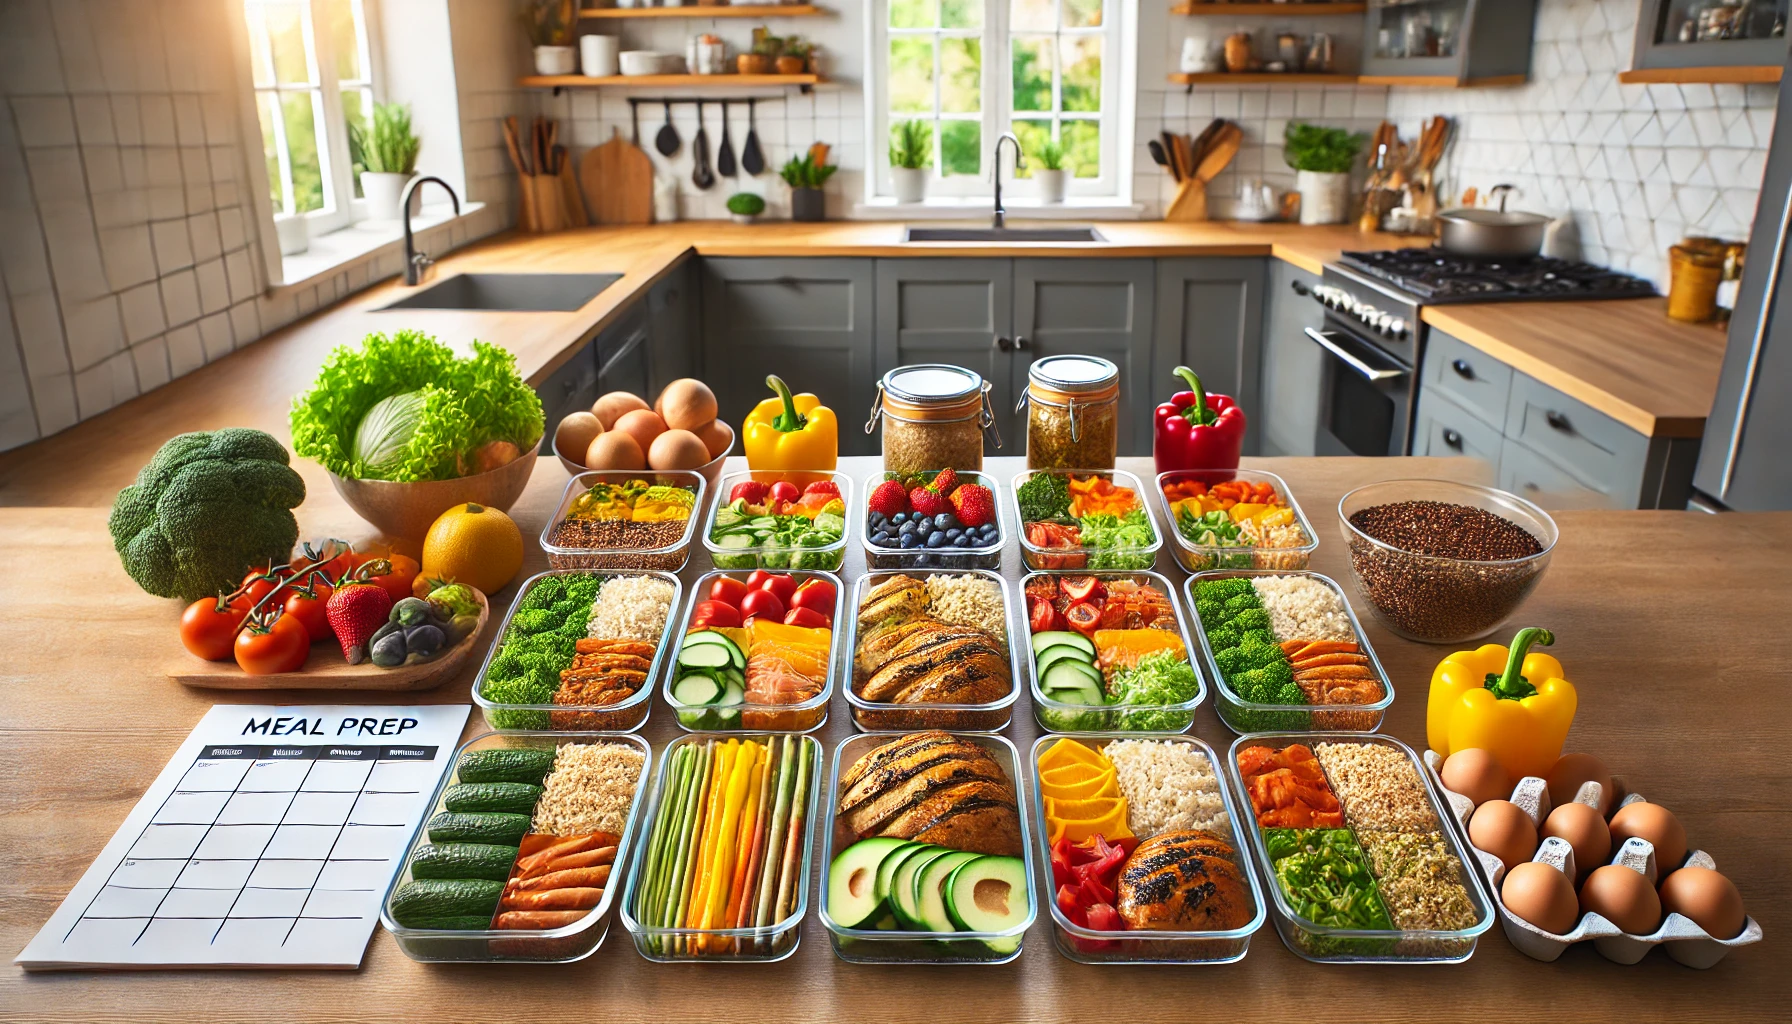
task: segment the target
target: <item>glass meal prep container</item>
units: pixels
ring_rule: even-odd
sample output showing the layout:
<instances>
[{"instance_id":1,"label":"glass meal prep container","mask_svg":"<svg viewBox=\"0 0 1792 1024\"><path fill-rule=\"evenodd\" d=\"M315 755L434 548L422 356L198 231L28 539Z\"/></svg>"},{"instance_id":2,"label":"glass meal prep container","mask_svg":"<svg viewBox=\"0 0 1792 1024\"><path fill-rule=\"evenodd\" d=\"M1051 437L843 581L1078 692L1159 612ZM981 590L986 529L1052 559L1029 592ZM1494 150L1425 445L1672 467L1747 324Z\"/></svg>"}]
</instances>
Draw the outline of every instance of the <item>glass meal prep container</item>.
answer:
<instances>
[{"instance_id":1,"label":"glass meal prep container","mask_svg":"<svg viewBox=\"0 0 1792 1024\"><path fill-rule=\"evenodd\" d=\"M499 730L590 730L631 732L643 726L650 713L654 686L670 653L675 653L674 626L683 591L682 581L671 573L655 571L550 570L531 577L521 585L473 682L472 699L480 708L489 727ZM609 705L573 705L508 703L491 699L484 694L487 678L503 651L504 644L531 589L541 581L553 576L592 575L610 579L643 575L670 583L673 589L667 623L657 643L643 684L625 699Z\"/></svg>"},{"instance_id":2,"label":"glass meal prep container","mask_svg":"<svg viewBox=\"0 0 1792 1024\"><path fill-rule=\"evenodd\" d=\"M747 470L722 475L716 487L716 500L712 502L703 529L703 543L715 568L728 570L775 569L802 569L840 572L848 536L852 503L851 477L839 472L784 470ZM800 533L797 544L785 544L773 539L755 540L756 521L765 519L764 528L774 528L773 517L730 511L730 496L738 485L753 482L772 485L784 480L800 488L825 479L837 486L842 504L840 536L832 541L811 546L802 544ZM736 531L718 540L717 529ZM745 519L730 527L727 521L744 515Z\"/></svg>"},{"instance_id":3,"label":"glass meal prep container","mask_svg":"<svg viewBox=\"0 0 1792 1024\"><path fill-rule=\"evenodd\" d=\"M689 470L627 471L606 470L577 473L568 482L560 502L541 533L540 544L552 569L649 569L676 572L686 564L704 505L707 483L703 475ZM624 523L665 534L646 546L625 545L620 534L627 527L603 528L605 523ZM687 514L680 521L674 514L677 502L656 501L648 488L671 487L691 494ZM662 525L681 522L681 532ZM615 488L613 494L593 490L599 488ZM576 530L590 531L588 536L576 536Z\"/></svg>"},{"instance_id":4,"label":"glass meal prep container","mask_svg":"<svg viewBox=\"0 0 1792 1024\"><path fill-rule=\"evenodd\" d=\"M993 385L972 369L946 364L917 364L893 368L882 377L864 429L867 435L875 431L881 418L883 425L882 450L884 471L904 475L934 472L949 468L959 471L982 470L986 430L997 449L1002 445L990 396Z\"/></svg>"},{"instance_id":5,"label":"glass meal prep container","mask_svg":"<svg viewBox=\"0 0 1792 1024\"><path fill-rule=\"evenodd\" d=\"M1010 489L1020 542L1023 563L1032 570L1072 569L1138 571L1151 569L1164 542L1147 507L1148 498L1143 485L1136 475L1120 469L1042 469L1024 471L1013 478ZM1075 547L1054 546L1051 532L1028 528L1055 525L1029 523L1024 515L1019 489L1036 476L1047 475L1070 482L1096 476L1112 482L1115 486L1133 489L1141 519L1142 533L1125 526L1129 535L1114 546L1088 547L1085 540ZM1081 520L1065 520L1057 532L1074 525L1081 531Z\"/></svg>"},{"instance_id":6,"label":"glass meal prep container","mask_svg":"<svg viewBox=\"0 0 1792 1024\"><path fill-rule=\"evenodd\" d=\"M1295 570L1307 568L1319 540L1285 481L1278 475L1264 470L1175 470L1159 474L1155 480L1154 497L1162 516L1172 555L1185 571L1192 573L1220 569L1264 569ZM1213 484L1233 480L1271 486L1290 511L1303 539L1301 544L1277 547L1202 544L1183 536L1165 486L1191 480Z\"/></svg>"},{"instance_id":7,"label":"glass meal prep container","mask_svg":"<svg viewBox=\"0 0 1792 1024\"><path fill-rule=\"evenodd\" d=\"M664 963L774 962L790 957L800 944L802 920L806 914L813 860L816 819L822 812L820 806L822 760L821 745L812 735L793 736L808 777L796 791L807 809L800 827L801 849L798 874L794 880L794 906L784 918L764 927L706 929L645 924L640 901L644 898L640 885L645 872L646 860L660 821L669 784L666 773L681 748L711 740L739 739L772 742L790 734L746 733L690 733L674 739L662 753L652 792L638 830L641 837L631 858L620 911L621 918L640 955L649 960Z\"/></svg>"},{"instance_id":8,"label":"glass meal prep container","mask_svg":"<svg viewBox=\"0 0 1792 1024\"><path fill-rule=\"evenodd\" d=\"M1195 574L1185 581L1183 594L1205 674L1214 681L1216 714L1227 727L1237 734L1268 730L1290 731L1317 730L1376 732L1395 696L1390 676L1382 666L1342 588L1332 578L1310 571L1222 570ZM1203 581L1270 576L1298 576L1312 579L1326 586L1339 598L1361 652L1368 660L1368 667L1383 691L1380 699L1366 704L1274 704L1246 701L1233 689L1220 669L1206 629L1196 608L1196 587Z\"/></svg>"},{"instance_id":9,"label":"glass meal prep container","mask_svg":"<svg viewBox=\"0 0 1792 1024\"><path fill-rule=\"evenodd\" d=\"M456 752L453 767L436 788L430 807L406 848L403 865L389 885L381 905L381 921L407 956L420 962L563 963L581 960L597 950L607 936L610 914L623 864L631 856L652 763L652 751L646 740L634 734L596 731L486 733L473 737ZM428 821L441 811L446 790L457 780L460 755L469 751L515 749L553 750L563 743L620 743L639 749L645 759L631 798L630 808L617 847L608 883L598 904L573 923L550 929L460 930L406 927L395 922L391 909L393 896L400 886L412 879L411 866L417 850L428 843Z\"/></svg>"},{"instance_id":10,"label":"glass meal prep container","mask_svg":"<svg viewBox=\"0 0 1792 1024\"><path fill-rule=\"evenodd\" d=\"M1478 938L1496 922L1492 902L1454 829L1447 824L1449 810L1416 754L1404 743L1387 735L1344 732L1300 733L1253 733L1237 737L1226 755L1226 783L1233 791L1233 804L1250 818L1248 846L1269 898L1272 920L1288 948L1308 961L1324 963L1460 963L1473 955ZM1239 752L1254 745L1279 749L1298 743L1315 749L1326 743L1373 745L1398 751L1417 775L1440 842L1458 864L1457 881L1462 885L1472 908L1474 922L1458 929L1353 929L1320 925L1294 911L1279 882L1238 763ZM1347 826L1360 842L1361 830L1354 824L1351 803L1340 793Z\"/></svg>"},{"instance_id":11,"label":"glass meal prep container","mask_svg":"<svg viewBox=\"0 0 1792 1024\"><path fill-rule=\"evenodd\" d=\"M1026 673L1030 683L1035 717L1041 729L1054 733L1123 732L1143 731L1171 733L1187 731L1192 725L1196 709L1208 693L1203 670L1188 630L1188 619L1176 596L1175 589L1165 577L1153 572L1103 572L1091 573L1054 571L1033 573L1021 579L1022 617L1028 625L1028 642L1011 646L1025 651ZM1159 591L1172 611L1176 626L1172 632L1181 640L1190 667L1195 671L1197 690L1191 698L1172 704L1126 704L1092 705L1053 699L1043 687L1039 665L1040 656L1049 648L1035 648L1027 591L1036 581L1091 576L1102 582L1127 581Z\"/></svg>"},{"instance_id":12,"label":"glass meal prep container","mask_svg":"<svg viewBox=\"0 0 1792 1024\"><path fill-rule=\"evenodd\" d=\"M1058 355L1035 360L1028 368L1028 386L1016 408L1028 408L1027 463L1029 469L1112 469L1117 450L1120 393L1119 368L1108 359L1086 355Z\"/></svg>"},{"instance_id":13,"label":"glass meal prep container","mask_svg":"<svg viewBox=\"0 0 1792 1024\"><path fill-rule=\"evenodd\" d=\"M1020 957L1025 932L1036 919L1040 897L1019 755L1012 743L1000 734L980 732L952 732L953 736L982 745L1007 775L1014 788L1019 818L1022 860L1025 868L1028 906L1024 921L1002 931L915 931L842 926L829 913L830 878L822 880L820 915L836 955L846 962L864 964L1004 964ZM911 734L907 731L866 732L847 737L835 748L829 782L822 854L823 871L830 871L838 854L858 841L837 817L842 773L860 758L878 748Z\"/></svg>"},{"instance_id":14,"label":"glass meal prep container","mask_svg":"<svg viewBox=\"0 0 1792 1024\"><path fill-rule=\"evenodd\" d=\"M874 490L894 475L879 473L867 477L863 484L867 505L859 510L866 567L873 570L919 568L976 569L999 570L1008 536L999 498L995 499L996 540L987 544L938 549L922 547L904 548L898 543L882 545L873 542L870 521L869 499ZM961 484L976 484L989 488L993 497L1000 494L996 479L979 472L967 470L956 473Z\"/></svg>"},{"instance_id":15,"label":"glass meal prep container","mask_svg":"<svg viewBox=\"0 0 1792 1024\"><path fill-rule=\"evenodd\" d=\"M710 588L720 578L744 580L748 573L715 571L700 576L693 584L689 601L678 621L677 638L665 659L664 698L673 710L680 727L692 731L765 730L807 732L821 727L827 720L830 702L840 673L846 586L832 573L801 570L787 571L800 585L811 579L823 580L836 588L827 669L821 692L807 700L789 705L746 702L744 693L732 700L726 690L709 703L683 703L679 698L680 663L679 654L699 604L707 600Z\"/></svg>"},{"instance_id":16,"label":"glass meal prep container","mask_svg":"<svg viewBox=\"0 0 1792 1024\"><path fill-rule=\"evenodd\" d=\"M1087 964L1220 964L1236 962L1246 955L1252 935L1259 930L1269 914L1261 887L1249 862L1247 830L1253 827L1248 805L1242 811L1211 746L1197 737L1173 733L1139 732L1103 732L1078 735L1072 738L1101 750L1114 740L1158 741L1186 746L1206 757L1218 783L1229 826L1224 832L1238 855L1235 864L1250 896L1251 919L1236 929L1212 931L1103 931L1082 926L1070 921L1054 898L1048 901L1054 940L1060 954L1071 961ZM1050 845L1039 762L1041 754L1064 736L1040 735L1031 746L1028 763L1037 853L1045 883L1041 891L1054 892Z\"/></svg>"},{"instance_id":17,"label":"glass meal prep container","mask_svg":"<svg viewBox=\"0 0 1792 1024\"><path fill-rule=\"evenodd\" d=\"M844 664L841 689L851 707L855 724L865 731L934 729L992 731L1005 728L1012 719L1012 708L1021 693L1019 660L1012 647L1018 623L1011 587L996 573L985 570L912 570L868 572L855 581L847 610L848 634L842 653ZM866 595L883 581L901 575L923 580L936 575L951 576L968 575L994 582L1000 589L1008 641L1005 645L1010 671L1010 690L1000 700L977 704L877 702L864 700L858 692L857 656L861 639L859 612Z\"/></svg>"}]
</instances>

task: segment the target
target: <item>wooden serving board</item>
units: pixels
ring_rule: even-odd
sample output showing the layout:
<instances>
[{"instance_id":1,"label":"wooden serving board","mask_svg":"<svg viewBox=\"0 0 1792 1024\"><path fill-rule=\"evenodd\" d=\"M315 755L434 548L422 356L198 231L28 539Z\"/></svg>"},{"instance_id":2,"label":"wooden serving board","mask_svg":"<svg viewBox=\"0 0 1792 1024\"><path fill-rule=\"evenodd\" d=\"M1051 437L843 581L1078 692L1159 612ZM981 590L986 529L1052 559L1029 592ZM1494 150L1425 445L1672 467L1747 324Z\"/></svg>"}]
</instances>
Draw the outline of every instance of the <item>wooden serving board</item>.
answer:
<instances>
[{"instance_id":1,"label":"wooden serving board","mask_svg":"<svg viewBox=\"0 0 1792 1024\"><path fill-rule=\"evenodd\" d=\"M489 599L480 593L482 607L474 631L460 643L428 662L385 669L368 661L353 666L346 661L335 639L313 644L304 668L294 673L251 675L242 671L235 661L207 662L187 654L181 662L168 668L166 676L183 685L196 688L242 690L330 690L419 691L433 689L454 677L477 648L490 614Z\"/></svg>"},{"instance_id":2,"label":"wooden serving board","mask_svg":"<svg viewBox=\"0 0 1792 1024\"><path fill-rule=\"evenodd\" d=\"M650 159L636 146L620 137L619 130L614 129L611 139L587 152L580 162L579 179L592 222L601 225L644 225L652 222L654 170Z\"/></svg>"}]
</instances>

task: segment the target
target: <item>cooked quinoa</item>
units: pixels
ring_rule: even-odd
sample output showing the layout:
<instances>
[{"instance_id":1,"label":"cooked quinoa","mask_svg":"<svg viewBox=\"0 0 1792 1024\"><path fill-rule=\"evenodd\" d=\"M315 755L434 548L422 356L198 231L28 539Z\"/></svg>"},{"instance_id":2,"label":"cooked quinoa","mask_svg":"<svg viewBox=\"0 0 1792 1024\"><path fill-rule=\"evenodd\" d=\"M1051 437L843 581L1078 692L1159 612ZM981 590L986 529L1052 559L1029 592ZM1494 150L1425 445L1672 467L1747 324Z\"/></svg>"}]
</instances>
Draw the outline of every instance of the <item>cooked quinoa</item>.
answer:
<instances>
[{"instance_id":1,"label":"cooked quinoa","mask_svg":"<svg viewBox=\"0 0 1792 1024\"><path fill-rule=\"evenodd\" d=\"M593 603L587 629L587 637L610 640L631 640L657 643L665 629L675 592L673 584L657 578L645 576L624 576L606 580Z\"/></svg>"},{"instance_id":2,"label":"cooked quinoa","mask_svg":"<svg viewBox=\"0 0 1792 1024\"><path fill-rule=\"evenodd\" d=\"M1357 834L1368 856L1379 891L1397 927L1412 930L1456 930L1473 926L1479 915L1462 879L1462 864L1450 851L1440 832L1386 832L1363 830Z\"/></svg>"},{"instance_id":3,"label":"cooked quinoa","mask_svg":"<svg viewBox=\"0 0 1792 1024\"><path fill-rule=\"evenodd\" d=\"M1440 830L1423 782L1409 758L1398 749L1377 743L1319 743L1314 749L1322 770L1343 807L1349 824L1356 829L1426 833Z\"/></svg>"},{"instance_id":4,"label":"cooked quinoa","mask_svg":"<svg viewBox=\"0 0 1792 1024\"><path fill-rule=\"evenodd\" d=\"M929 601L928 612L940 621L983 629L1005 642L1007 638L1005 605L1000 585L989 578L971 575L954 575L934 574L924 578Z\"/></svg>"},{"instance_id":5,"label":"cooked quinoa","mask_svg":"<svg viewBox=\"0 0 1792 1024\"><path fill-rule=\"evenodd\" d=\"M638 780L645 766L645 755L632 745L619 743L567 744L559 746L553 769L543 782L544 791L536 803L532 825L534 832L557 836L574 836L600 832L621 836Z\"/></svg>"},{"instance_id":6,"label":"cooked quinoa","mask_svg":"<svg viewBox=\"0 0 1792 1024\"><path fill-rule=\"evenodd\" d=\"M1307 576L1267 576L1253 579L1252 586L1271 619L1271 628L1281 640L1303 639L1353 642L1357 640L1343 602L1332 588Z\"/></svg>"},{"instance_id":7,"label":"cooked quinoa","mask_svg":"<svg viewBox=\"0 0 1792 1024\"><path fill-rule=\"evenodd\" d=\"M1170 830L1199 829L1230 836L1231 828L1216 774L1208 756L1193 744L1148 740L1119 740L1109 743L1102 751L1115 768L1117 782L1127 802L1128 827L1142 838Z\"/></svg>"}]
</instances>

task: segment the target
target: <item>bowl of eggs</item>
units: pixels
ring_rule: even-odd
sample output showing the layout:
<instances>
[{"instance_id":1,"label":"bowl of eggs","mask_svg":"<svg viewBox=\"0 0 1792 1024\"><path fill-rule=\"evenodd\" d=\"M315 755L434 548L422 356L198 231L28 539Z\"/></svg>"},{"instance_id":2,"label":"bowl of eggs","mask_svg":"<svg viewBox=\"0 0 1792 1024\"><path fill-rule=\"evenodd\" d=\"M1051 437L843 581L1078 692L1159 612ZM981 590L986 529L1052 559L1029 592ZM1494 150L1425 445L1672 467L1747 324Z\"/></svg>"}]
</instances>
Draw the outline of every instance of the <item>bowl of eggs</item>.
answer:
<instances>
[{"instance_id":1,"label":"bowl of eggs","mask_svg":"<svg viewBox=\"0 0 1792 1024\"><path fill-rule=\"evenodd\" d=\"M1505 929L1514 945L1531 957L1551 962L1575 942L1590 940L1605 958L1624 964L1637 963L1659 944L1679 963L1701 969L1714 965L1734 947L1760 941L1761 927L1745 913L1740 893L1705 851L1691 849L1685 829L1671 810L1628 793L1599 758L1581 752L1562 755L1545 775L1512 779L1492 753L1473 747L1442 758L1430 751L1425 756L1496 895Z\"/></svg>"},{"instance_id":2,"label":"bowl of eggs","mask_svg":"<svg viewBox=\"0 0 1792 1024\"><path fill-rule=\"evenodd\" d=\"M714 392L700 380L685 378L669 382L652 405L633 393L621 391L606 393L588 410L575 411L562 419L554 433L552 450L568 473L575 476L590 470L689 470L702 474L713 489L736 439L732 426L717 417L718 407Z\"/></svg>"}]
</instances>

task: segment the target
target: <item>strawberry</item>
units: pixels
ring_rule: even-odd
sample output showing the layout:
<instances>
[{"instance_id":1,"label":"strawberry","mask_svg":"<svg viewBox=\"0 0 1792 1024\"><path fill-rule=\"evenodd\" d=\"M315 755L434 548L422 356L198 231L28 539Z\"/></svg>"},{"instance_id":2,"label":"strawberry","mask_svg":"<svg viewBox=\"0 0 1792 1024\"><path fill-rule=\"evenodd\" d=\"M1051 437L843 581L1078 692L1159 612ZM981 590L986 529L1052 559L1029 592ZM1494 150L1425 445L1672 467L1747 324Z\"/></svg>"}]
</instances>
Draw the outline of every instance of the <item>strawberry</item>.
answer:
<instances>
[{"instance_id":1,"label":"strawberry","mask_svg":"<svg viewBox=\"0 0 1792 1024\"><path fill-rule=\"evenodd\" d=\"M915 512L925 516L931 517L951 510L950 504L942 495L928 487L916 487L909 493L909 501Z\"/></svg>"},{"instance_id":2,"label":"strawberry","mask_svg":"<svg viewBox=\"0 0 1792 1024\"><path fill-rule=\"evenodd\" d=\"M989 488L975 484L964 484L953 491L950 500L957 517L965 526L976 528L994 521L996 514L993 495Z\"/></svg>"},{"instance_id":3,"label":"strawberry","mask_svg":"<svg viewBox=\"0 0 1792 1024\"><path fill-rule=\"evenodd\" d=\"M954 470L948 468L939 472L930 485L931 489L940 495L950 497L959 486L959 482Z\"/></svg>"},{"instance_id":4,"label":"strawberry","mask_svg":"<svg viewBox=\"0 0 1792 1024\"><path fill-rule=\"evenodd\" d=\"M393 602L386 590L377 585L361 581L348 581L332 594L326 606L326 616L349 664L360 664L368 655L367 645L374 632L387 622Z\"/></svg>"},{"instance_id":5,"label":"strawberry","mask_svg":"<svg viewBox=\"0 0 1792 1024\"><path fill-rule=\"evenodd\" d=\"M868 500L870 510L889 517L910 511L908 496L901 482L894 480L887 480L873 490Z\"/></svg>"},{"instance_id":6,"label":"strawberry","mask_svg":"<svg viewBox=\"0 0 1792 1024\"><path fill-rule=\"evenodd\" d=\"M834 497L840 497L840 492L837 484L831 480L820 480L808 484L803 490L803 495L825 494Z\"/></svg>"}]
</instances>

